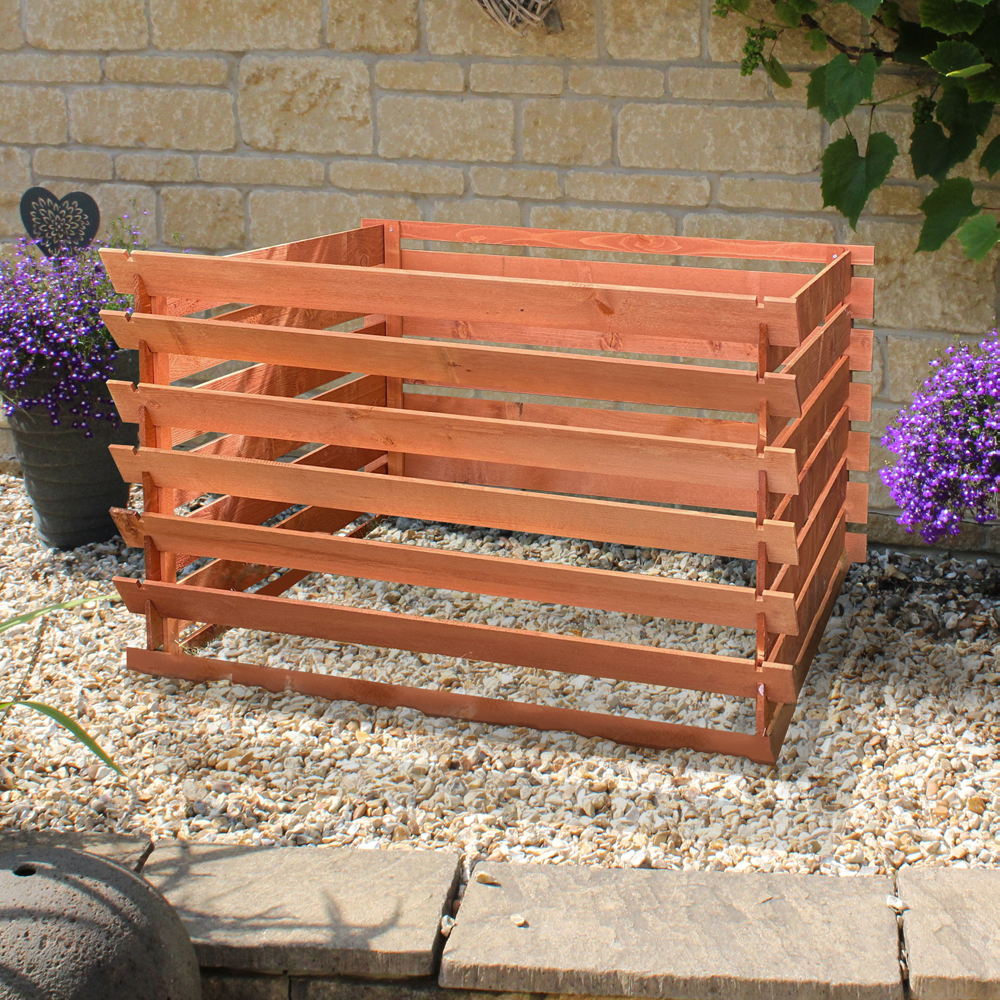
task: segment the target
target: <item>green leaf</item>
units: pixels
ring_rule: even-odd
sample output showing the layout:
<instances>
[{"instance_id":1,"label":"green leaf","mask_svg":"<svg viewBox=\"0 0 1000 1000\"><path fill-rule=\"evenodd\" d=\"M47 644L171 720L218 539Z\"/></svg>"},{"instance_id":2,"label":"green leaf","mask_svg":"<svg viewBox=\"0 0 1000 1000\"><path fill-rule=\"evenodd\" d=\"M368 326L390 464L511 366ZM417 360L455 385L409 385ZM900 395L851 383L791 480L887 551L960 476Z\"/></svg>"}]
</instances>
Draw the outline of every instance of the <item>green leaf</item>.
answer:
<instances>
[{"instance_id":1,"label":"green leaf","mask_svg":"<svg viewBox=\"0 0 1000 1000\"><path fill-rule=\"evenodd\" d=\"M984 12L982 7L967 0L920 0L918 8L922 25L948 35L975 31L983 20Z\"/></svg>"},{"instance_id":2,"label":"green leaf","mask_svg":"<svg viewBox=\"0 0 1000 1000\"><path fill-rule=\"evenodd\" d=\"M950 78L959 78L964 79L972 77L987 71L992 67L987 63L981 63L977 65L967 67L963 69L953 70L945 75Z\"/></svg>"},{"instance_id":3,"label":"green leaf","mask_svg":"<svg viewBox=\"0 0 1000 1000\"><path fill-rule=\"evenodd\" d=\"M900 4L894 0L888 0L883 4L882 21L886 28L890 30L895 30L898 26L900 19Z\"/></svg>"},{"instance_id":4,"label":"green leaf","mask_svg":"<svg viewBox=\"0 0 1000 1000\"><path fill-rule=\"evenodd\" d=\"M933 53L925 57L925 61L933 68L943 75L957 74L979 65L988 68L988 64L982 63L982 55L977 47L968 42L948 40L940 43Z\"/></svg>"},{"instance_id":5,"label":"green leaf","mask_svg":"<svg viewBox=\"0 0 1000 1000\"><path fill-rule=\"evenodd\" d=\"M775 0L774 7L775 13L779 22L789 27L794 28L798 27L802 16L800 12L796 10L793 5L782 0Z\"/></svg>"},{"instance_id":6,"label":"green leaf","mask_svg":"<svg viewBox=\"0 0 1000 1000\"><path fill-rule=\"evenodd\" d=\"M938 102L935 113L936 118L952 133L964 131L972 132L977 136L982 136L989 126L993 112L992 104L988 102L971 101L969 91L960 83L948 81L945 85L943 94Z\"/></svg>"},{"instance_id":7,"label":"green leaf","mask_svg":"<svg viewBox=\"0 0 1000 1000\"><path fill-rule=\"evenodd\" d=\"M970 99L975 104L987 104L992 106L1000 102L1000 70L991 67L989 72L969 79L966 85Z\"/></svg>"},{"instance_id":8,"label":"green leaf","mask_svg":"<svg viewBox=\"0 0 1000 1000\"><path fill-rule=\"evenodd\" d=\"M6 711L10 708L21 706L30 708L51 718L70 732L74 737L119 774L123 774L121 770L115 763L87 733L79 724L57 709L40 702L17 700L16 701L0 702L0 712Z\"/></svg>"},{"instance_id":9,"label":"green leaf","mask_svg":"<svg viewBox=\"0 0 1000 1000\"><path fill-rule=\"evenodd\" d=\"M825 119L831 123L847 115L863 101L871 99L877 65L873 53L865 53L855 65L846 54L841 53L824 65L819 67L810 74L810 81L807 87L807 101L810 108L818 108Z\"/></svg>"},{"instance_id":10,"label":"green leaf","mask_svg":"<svg viewBox=\"0 0 1000 1000\"><path fill-rule=\"evenodd\" d=\"M12 627L22 624L26 624L52 611L66 609L71 609L88 603L104 601L121 601L119 594L114 593L78 598L65 602L56 603L26 612L7 620L0 622L0 634Z\"/></svg>"},{"instance_id":11,"label":"green leaf","mask_svg":"<svg viewBox=\"0 0 1000 1000\"><path fill-rule=\"evenodd\" d=\"M969 259L981 262L1000 241L1000 227L998 218L988 213L980 213L972 218L959 230L958 237L963 247L965 256Z\"/></svg>"},{"instance_id":12,"label":"green leaf","mask_svg":"<svg viewBox=\"0 0 1000 1000\"><path fill-rule=\"evenodd\" d=\"M979 165L980 169L986 171L990 179L1000 168L1000 136L997 136L988 144L980 160Z\"/></svg>"},{"instance_id":13,"label":"green leaf","mask_svg":"<svg viewBox=\"0 0 1000 1000\"><path fill-rule=\"evenodd\" d=\"M979 212L981 208L972 202L973 184L968 178L952 178L942 182L925 198L920 207L926 218L921 231L917 251L934 251L940 248L964 221Z\"/></svg>"},{"instance_id":14,"label":"green leaf","mask_svg":"<svg viewBox=\"0 0 1000 1000\"><path fill-rule=\"evenodd\" d=\"M826 50L827 46L827 41L826 34L820 27L806 32L805 38L809 41L811 51L816 52L822 52Z\"/></svg>"},{"instance_id":15,"label":"green leaf","mask_svg":"<svg viewBox=\"0 0 1000 1000\"><path fill-rule=\"evenodd\" d=\"M822 191L825 206L833 206L847 218L854 229L871 193L884 182L898 153L898 148L894 140L885 132L873 132L869 137L868 147L864 158L859 153L856 139L849 135L835 141L828 146L822 157Z\"/></svg>"},{"instance_id":16,"label":"green leaf","mask_svg":"<svg viewBox=\"0 0 1000 1000\"><path fill-rule=\"evenodd\" d=\"M772 56L762 62L762 65L768 75L776 85L784 89L790 89L793 85L790 76L776 57Z\"/></svg>"},{"instance_id":17,"label":"green leaf","mask_svg":"<svg viewBox=\"0 0 1000 1000\"><path fill-rule=\"evenodd\" d=\"M847 4L862 14L869 22L880 6L881 0L846 0Z\"/></svg>"},{"instance_id":18,"label":"green leaf","mask_svg":"<svg viewBox=\"0 0 1000 1000\"><path fill-rule=\"evenodd\" d=\"M970 37L970 41L977 46L986 58L992 60L995 64L1000 63L1000 5L992 4L985 8L984 19L977 31Z\"/></svg>"}]
</instances>

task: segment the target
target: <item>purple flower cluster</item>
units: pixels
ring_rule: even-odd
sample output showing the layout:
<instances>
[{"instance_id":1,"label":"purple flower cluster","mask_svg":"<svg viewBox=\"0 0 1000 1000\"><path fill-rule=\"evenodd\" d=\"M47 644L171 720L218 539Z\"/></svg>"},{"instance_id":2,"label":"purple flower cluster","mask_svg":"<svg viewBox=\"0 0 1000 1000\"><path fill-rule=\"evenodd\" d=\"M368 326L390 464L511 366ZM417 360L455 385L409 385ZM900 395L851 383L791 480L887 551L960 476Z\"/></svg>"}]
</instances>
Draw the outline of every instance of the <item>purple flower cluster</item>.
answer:
<instances>
[{"instance_id":1,"label":"purple flower cluster","mask_svg":"<svg viewBox=\"0 0 1000 1000\"><path fill-rule=\"evenodd\" d=\"M899 458L895 466L881 470L882 478L902 512L897 522L912 531L917 526L926 543L935 544L942 536L958 534L963 515L969 512L978 523L992 522L998 518L998 491L1000 487L1000 335L995 331L975 349L967 345L949 348L947 357L930 362L933 372L908 407L900 412L881 442Z\"/></svg>"},{"instance_id":2,"label":"purple flower cluster","mask_svg":"<svg viewBox=\"0 0 1000 1000\"><path fill-rule=\"evenodd\" d=\"M9 413L15 408L47 407L53 424L58 425L66 418L91 437L91 422L104 419L117 424L120 418L108 397L104 383L113 376L115 344L99 316L101 309L127 310L132 307L132 298L115 292L95 246L77 253L42 257L28 239L20 241L14 259L0 262L0 386L4 412Z\"/></svg>"}]
</instances>

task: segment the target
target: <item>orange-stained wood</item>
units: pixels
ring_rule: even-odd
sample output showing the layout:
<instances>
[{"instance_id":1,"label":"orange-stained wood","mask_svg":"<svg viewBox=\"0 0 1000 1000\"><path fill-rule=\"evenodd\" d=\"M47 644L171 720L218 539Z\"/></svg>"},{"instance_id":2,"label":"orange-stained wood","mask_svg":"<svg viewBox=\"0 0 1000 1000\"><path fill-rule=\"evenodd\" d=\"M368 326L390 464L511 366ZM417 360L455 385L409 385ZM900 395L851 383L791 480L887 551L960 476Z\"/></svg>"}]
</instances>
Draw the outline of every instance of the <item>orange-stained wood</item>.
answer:
<instances>
[{"instance_id":1,"label":"orange-stained wood","mask_svg":"<svg viewBox=\"0 0 1000 1000\"><path fill-rule=\"evenodd\" d=\"M770 741L750 734L590 712L376 682L293 670L287 670L181 654L170 655L132 648L127 649L127 667L132 670L158 676L181 678L196 682L226 680L279 693L290 692L387 708L407 707L433 717L449 717L501 726L528 727L545 731L564 731L587 737L662 750L683 747L708 753L735 754L766 765L775 763L775 751Z\"/></svg>"},{"instance_id":2,"label":"orange-stained wood","mask_svg":"<svg viewBox=\"0 0 1000 1000\"><path fill-rule=\"evenodd\" d=\"M182 485L212 492L279 502L358 510L551 535L748 558L755 558L759 541L765 541L771 561L797 563L793 525L769 520L759 527L752 518L466 485L441 483L402 477L383 477L361 472L114 446L110 450L124 478L133 483L148 474L162 488Z\"/></svg>"}]
</instances>

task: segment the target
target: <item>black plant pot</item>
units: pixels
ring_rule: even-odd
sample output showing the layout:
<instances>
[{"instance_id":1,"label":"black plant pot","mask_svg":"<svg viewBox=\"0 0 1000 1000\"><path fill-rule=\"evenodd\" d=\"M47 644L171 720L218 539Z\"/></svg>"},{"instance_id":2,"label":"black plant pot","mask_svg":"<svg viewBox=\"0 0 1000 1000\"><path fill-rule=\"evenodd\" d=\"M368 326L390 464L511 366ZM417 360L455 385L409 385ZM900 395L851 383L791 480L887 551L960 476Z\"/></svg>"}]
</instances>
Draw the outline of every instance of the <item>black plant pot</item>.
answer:
<instances>
[{"instance_id":1,"label":"black plant pot","mask_svg":"<svg viewBox=\"0 0 1000 1000\"><path fill-rule=\"evenodd\" d=\"M16 408L8 415L16 456L23 471L26 491L33 505L35 527L39 539L46 546L63 549L106 540L118 533L109 513L110 508L127 506L129 487L122 479L108 449L110 443L136 445L138 429L136 424L122 424L116 428L107 420L95 420L92 424L93 437L87 438L82 430L52 424L47 408L37 407L28 410ZM139 381L138 351L118 351L115 360L115 379ZM40 395L53 385L54 380L40 376L27 386L30 395Z\"/></svg>"}]
</instances>

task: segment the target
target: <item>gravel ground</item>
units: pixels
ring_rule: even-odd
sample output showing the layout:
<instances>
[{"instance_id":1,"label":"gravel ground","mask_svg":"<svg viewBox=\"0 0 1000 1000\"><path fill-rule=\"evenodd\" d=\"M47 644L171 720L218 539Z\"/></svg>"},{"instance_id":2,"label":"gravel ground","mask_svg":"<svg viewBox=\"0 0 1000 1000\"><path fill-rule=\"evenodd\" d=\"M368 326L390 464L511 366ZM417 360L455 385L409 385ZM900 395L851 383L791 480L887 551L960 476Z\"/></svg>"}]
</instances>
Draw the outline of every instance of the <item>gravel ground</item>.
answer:
<instances>
[{"instance_id":1,"label":"gravel ground","mask_svg":"<svg viewBox=\"0 0 1000 1000\"><path fill-rule=\"evenodd\" d=\"M852 571L801 697L778 768L688 751L651 752L573 736L429 719L409 710L373 710L347 703L278 696L224 683L201 686L128 674L121 649L142 642L141 623L118 605L58 614L3 634L0 698L19 690L77 715L127 773L119 779L42 717L18 708L0 729L0 829L100 830L245 844L324 844L369 847L461 847L469 867L481 859L650 867L841 873L883 872L907 865L996 866L1000 861L1000 705L996 696L1000 649L1000 569L987 564L882 552ZM233 630L209 648L213 655L384 679L404 679L503 697L518 695L586 709L592 704L676 721L751 726L752 707L733 699L391 652ZM747 655L753 646L748 632L347 580L319 586L304 582L289 595L421 613ZM108 592L114 574L139 575L140 556L117 541L61 553L38 548L20 480L0 475L0 619L46 602ZM403 523L389 521L379 536L520 557L545 550L547 559L749 585L754 567L734 561Z\"/></svg>"}]
</instances>

